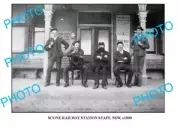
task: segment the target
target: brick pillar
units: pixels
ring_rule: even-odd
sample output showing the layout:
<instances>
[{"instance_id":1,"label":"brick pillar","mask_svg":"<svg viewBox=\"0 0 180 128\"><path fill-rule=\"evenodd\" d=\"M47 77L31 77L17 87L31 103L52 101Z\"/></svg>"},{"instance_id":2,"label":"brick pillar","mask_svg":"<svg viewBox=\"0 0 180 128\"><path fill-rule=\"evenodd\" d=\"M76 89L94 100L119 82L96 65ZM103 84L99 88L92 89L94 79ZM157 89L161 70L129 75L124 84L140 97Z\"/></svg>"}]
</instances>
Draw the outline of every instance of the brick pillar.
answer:
<instances>
[{"instance_id":1,"label":"brick pillar","mask_svg":"<svg viewBox=\"0 0 180 128\"><path fill-rule=\"evenodd\" d=\"M144 33L146 30L146 19L148 11L146 11L146 6L148 5L144 4L140 4L138 5L139 9L139 13L138 14L140 22L140 26L144 29ZM147 63L146 56L145 54L144 66L143 66L142 81L142 86L146 86L147 84L147 78L146 67Z\"/></svg>"},{"instance_id":2,"label":"brick pillar","mask_svg":"<svg viewBox=\"0 0 180 128\"><path fill-rule=\"evenodd\" d=\"M45 42L43 43L47 43L46 42L49 38L50 30L51 26L51 22L53 11L52 7L54 6L52 5L44 5L44 9L45 23ZM47 68L48 66L48 53L49 52L45 51L44 56L43 71L44 77L43 78L45 82Z\"/></svg>"}]
</instances>

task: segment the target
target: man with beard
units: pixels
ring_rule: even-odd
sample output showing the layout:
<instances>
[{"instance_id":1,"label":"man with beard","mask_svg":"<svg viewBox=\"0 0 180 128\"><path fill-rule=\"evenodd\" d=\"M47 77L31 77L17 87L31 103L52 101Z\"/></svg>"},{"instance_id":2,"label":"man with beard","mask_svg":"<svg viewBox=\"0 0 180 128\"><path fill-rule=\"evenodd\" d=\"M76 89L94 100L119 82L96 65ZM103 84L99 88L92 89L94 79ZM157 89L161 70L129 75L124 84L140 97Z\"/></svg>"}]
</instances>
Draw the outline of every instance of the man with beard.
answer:
<instances>
[{"instance_id":1,"label":"man with beard","mask_svg":"<svg viewBox=\"0 0 180 128\"><path fill-rule=\"evenodd\" d=\"M65 49L67 49L69 46L69 44L64 40L58 37L58 33L56 28L53 28L52 30L51 28L50 39L49 38L45 45L45 47L44 45L46 51L48 51L48 67L47 71L46 80L45 87L50 85L51 73L53 67L55 62L56 62L57 73L56 78L56 86L60 86L60 72L61 64L61 60L63 56L63 53L61 48L61 44L65 45Z\"/></svg>"},{"instance_id":2,"label":"man with beard","mask_svg":"<svg viewBox=\"0 0 180 128\"><path fill-rule=\"evenodd\" d=\"M135 75L134 84L132 85L140 87L142 83L142 72L144 63L144 59L146 54L146 49L149 49L150 48L148 40L144 35L142 32L144 29L140 26L138 26L137 29L136 33L133 38L133 40L131 44L132 49L133 48L134 64L134 71Z\"/></svg>"},{"instance_id":3,"label":"man with beard","mask_svg":"<svg viewBox=\"0 0 180 128\"><path fill-rule=\"evenodd\" d=\"M95 76L95 87L94 85L93 89L97 89L99 86L99 75L101 69L102 71L102 88L107 89L106 82L107 84L107 76L108 68L109 54L106 50L105 52L105 46L104 42L99 42L99 46L97 51L96 52L94 56L95 68L94 66Z\"/></svg>"},{"instance_id":4,"label":"man with beard","mask_svg":"<svg viewBox=\"0 0 180 128\"><path fill-rule=\"evenodd\" d=\"M131 83L132 78L133 74L133 72L130 64L131 60L130 54L127 51L123 50L123 44L124 46L123 42L118 42L117 44L118 52L117 50L114 54L114 60L115 64L113 70L114 74L116 78L116 80L118 83L117 87L122 87L123 85L122 81L120 77L120 71L121 69L129 71L128 72L128 76L127 87L131 87L132 86Z\"/></svg>"},{"instance_id":5,"label":"man with beard","mask_svg":"<svg viewBox=\"0 0 180 128\"><path fill-rule=\"evenodd\" d=\"M83 58L84 52L81 48L80 50L80 43L81 42L77 41L73 43L74 48L69 51L67 55L68 56L69 56L71 60L70 61L70 65L64 68L64 72L63 74L65 83L64 87L68 87L69 85L69 75L68 71L72 70L73 69L78 69L82 70L83 74L82 72L83 76L82 75L83 79L82 83L84 87L88 87L87 82L88 68L85 64L84 66Z\"/></svg>"}]
</instances>

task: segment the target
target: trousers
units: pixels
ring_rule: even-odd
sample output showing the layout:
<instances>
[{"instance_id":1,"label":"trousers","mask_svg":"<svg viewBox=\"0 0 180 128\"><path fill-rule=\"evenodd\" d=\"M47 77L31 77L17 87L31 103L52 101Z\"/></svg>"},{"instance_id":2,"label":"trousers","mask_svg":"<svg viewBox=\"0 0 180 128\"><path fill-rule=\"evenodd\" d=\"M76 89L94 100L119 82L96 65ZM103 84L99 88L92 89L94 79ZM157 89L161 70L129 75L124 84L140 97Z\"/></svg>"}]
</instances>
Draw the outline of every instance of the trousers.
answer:
<instances>
[{"instance_id":1,"label":"trousers","mask_svg":"<svg viewBox=\"0 0 180 128\"><path fill-rule=\"evenodd\" d=\"M56 76L56 84L59 84L60 82L60 75L61 63L61 59L63 58L57 57L50 57L52 58L48 58L48 67L46 75L46 83L50 84L48 83L50 83L51 75L52 70L55 62L56 62L57 73Z\"/></svg>"},{"instance_id":2,"label":"trousers","mask_svg":"<svg viewBox=\"0 0 180 128\"><path fill-rule=\"evenodd\" d=\"M108 66L107 64L99 63L101 64L96 64L94 71L95 71L95 84L99 84L99 74L101 70L102 72L102 85L106 85L107 80Z\"/></svg>"},{"instance_id":3,"label":"trousers","mask_svg":"<svg viewBox=\"0 0 180 128\"><path fill-rule=\"evenodd\" d=\"M133 73L133 72L132 68L130 64L116 64L113 69L114 74L118 83L118 84L123 85L122 81L120 77L120 70L123 70L121 69L128 71L128 79L127 84L130 84L132 79Z\"/></svg>"},{"instance_id":4,"label":"trousers","mask_svg":"<svg viewBox=\"0 0 180 128\"><path fill-rule=\"evenodd\" d=\"M142 56L134 56L134 69L133 67L135 76L134 83L135 85L139 84L140 86L142 83L142 73L144 62L144 58L146 57Z\"/></svg>"},{"instance_id":5,"label":"trousers","mask_svg":"<svg viewBox=\"0 0 180 128\"><path fill-rule=\"evenodd\" d=\"M70 64L68 67L67 65L64 69L63 74L65 83L69 83L69 73L67 73L71 70L78 69L82 71L82 72L83 77L82 75L83 79L82 83L86 83L87 82L88 72L88 67L85 65L81 66L83 67L81 68L72 67Z\"/></svg>"}]
</instances>

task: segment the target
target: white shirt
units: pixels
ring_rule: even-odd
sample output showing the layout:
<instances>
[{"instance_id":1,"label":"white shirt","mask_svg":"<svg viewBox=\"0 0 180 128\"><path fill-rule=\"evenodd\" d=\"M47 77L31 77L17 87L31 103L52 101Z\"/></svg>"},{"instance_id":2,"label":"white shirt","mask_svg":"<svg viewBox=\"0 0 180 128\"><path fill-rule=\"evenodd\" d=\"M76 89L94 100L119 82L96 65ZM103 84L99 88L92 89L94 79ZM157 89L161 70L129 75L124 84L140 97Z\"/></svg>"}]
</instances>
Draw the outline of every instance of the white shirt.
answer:
<instances>
[{"instance_id":1,"label":"white shirt","mask_svg":"<svg viewBox=\"0 0 180 128\"><path fill-rule=\"evenodd\" d=\"M121 54L125 53L122 51L124 50L118 52L122 53Z\"/></svg>"},{"instance_id":2,"label":"white shirt","mask_svg":"<svg viewBox=\"0 0 180 128\"><path fill-rule=\"evenodd\" d=\"M50 43L49 47L50 49L53 43L52 41L51 44ZM52 38L56 41L57 37Z\"/></svg>"},{"instance_id":3,"label":"white shirt","mask_svg":"<svg viewBox=\"0 0 180 128\"><path fill-rule=\"evenodd\" d=\"M58 39L56 38L58 37L54 37L54 40Z\"/></svg>"}]
</instances>

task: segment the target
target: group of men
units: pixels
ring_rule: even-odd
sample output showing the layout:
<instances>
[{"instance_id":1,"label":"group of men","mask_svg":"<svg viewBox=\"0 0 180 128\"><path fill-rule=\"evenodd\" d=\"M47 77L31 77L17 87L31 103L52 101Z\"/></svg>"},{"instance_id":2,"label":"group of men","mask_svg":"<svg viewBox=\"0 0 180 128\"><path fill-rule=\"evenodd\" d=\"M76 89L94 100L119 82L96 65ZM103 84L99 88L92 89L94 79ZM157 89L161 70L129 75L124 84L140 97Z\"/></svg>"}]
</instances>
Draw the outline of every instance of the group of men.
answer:
<instances>
[{"instance_id":1,"label":"group of men","mask_svg":"<svg viewBox=\"0 0 180 128\"><path fill-rule=\"evenodd\" d=\"M149 44L147 38L141 38L142 33L143 29L142 27L138 26L136 30L136 34L138 34L138 39L133 39L131 43L131 47L133 50L134 62L135 63L131 64L131 57L130 53L122 49L124 45L123 42L117 42L117 49L119 49L115 52L113 57L114 61L113 71L116 78L117 87L122 87L123 83L120 76L120 72L122 69L129 73L128 74L127 87L136 86L140 87L142 83L141 81L142 79L142 71L144 63L144 59L146 50L144 50L149 48ZM61 46L62 43L65 47L66 50L69 46L69 44L64 40L58 37L57 28L52 28L51 31L49 40L46 42L45 47L44 45L46 51L48 51L48 67L46 77L46 81L45 86L49 86L50 85L51 73L54 63L56 62L57 73L56 80L56 86L60 86L60 74L61 62L63 55L63 54ZM88 69L87 65L84 64L83 58L84 52L80 47L80 41L76 41L72 44L73 48L69 51L67 55L70 59L70 63L68 66L64 67L63 71L64 83L65 81L64 87L68 87L69 85L69 74L68 72L73 69L80 69L82 72L83 79L82 80L82 84L84 87L88 87L87 83L88 75ZM95 81L93 89L97 89L99 86L99 82L100 72L102 72L102 88L107 89L107 81L108 67L110 59L110 53L105 50L105 46L104 42L99 42L98 45L98 49L95 53L93 59L94 61L93 66L93 70L95 73L95 77L94 81ZM134 83L131 83L133 74L135 74L135 76Z\"/></svg>"}]
</instances>

